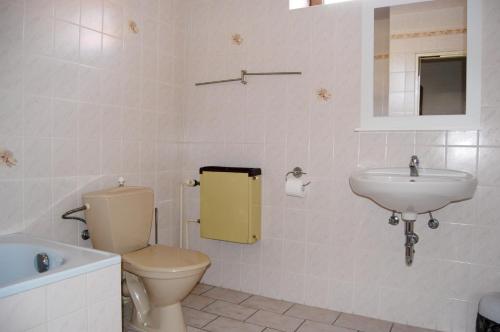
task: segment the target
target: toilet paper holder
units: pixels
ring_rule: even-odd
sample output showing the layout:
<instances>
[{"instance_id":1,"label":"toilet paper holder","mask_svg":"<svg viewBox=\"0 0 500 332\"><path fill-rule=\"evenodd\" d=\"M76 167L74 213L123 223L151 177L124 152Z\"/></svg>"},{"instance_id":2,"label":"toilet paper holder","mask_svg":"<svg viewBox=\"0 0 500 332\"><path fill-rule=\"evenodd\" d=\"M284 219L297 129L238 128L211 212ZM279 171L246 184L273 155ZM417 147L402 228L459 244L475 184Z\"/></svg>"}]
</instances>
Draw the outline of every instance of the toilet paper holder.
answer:
<instances>
[{"instance_id":1,"label":"toilet paper holder","mask_svg":"<svg viewBox=\"0 0 500 332\"><path fill-rule=\"evenodd\" d=\"M307 174L307 173L303 171L301 167L296 167L291 171L287 172L285 176L285 183L291 173L294 177L298 179L299 178L303 175ZM311 181L308 182L302 185L304 187L308 186L311 182Z\"/></svg>"}]
</instances>

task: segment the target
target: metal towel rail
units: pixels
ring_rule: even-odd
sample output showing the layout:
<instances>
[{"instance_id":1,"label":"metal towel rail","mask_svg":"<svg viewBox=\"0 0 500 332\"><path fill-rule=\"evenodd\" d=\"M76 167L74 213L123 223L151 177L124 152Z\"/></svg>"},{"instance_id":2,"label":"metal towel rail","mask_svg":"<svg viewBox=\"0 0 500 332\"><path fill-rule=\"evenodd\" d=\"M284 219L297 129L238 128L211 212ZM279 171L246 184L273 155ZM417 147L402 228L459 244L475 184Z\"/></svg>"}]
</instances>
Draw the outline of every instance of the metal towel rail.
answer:
<instances>
[{"instance_id":1,"label":"metal towel rail","mask_svg":"<svg viewBox=\"0 0 500 332\"><path fill-rule=\"evenodd\" d=\"M238 81L243 84L247 84L246 77L247 76L261 76L282 75L300 75L303 73L301 72L249 72L245 70L241 70L241 74L239 78L220 80L204 82L195 83L195 86L200 86L204 85L217 84L230 82L234 82Z\"/></svg>"}]
</instances>

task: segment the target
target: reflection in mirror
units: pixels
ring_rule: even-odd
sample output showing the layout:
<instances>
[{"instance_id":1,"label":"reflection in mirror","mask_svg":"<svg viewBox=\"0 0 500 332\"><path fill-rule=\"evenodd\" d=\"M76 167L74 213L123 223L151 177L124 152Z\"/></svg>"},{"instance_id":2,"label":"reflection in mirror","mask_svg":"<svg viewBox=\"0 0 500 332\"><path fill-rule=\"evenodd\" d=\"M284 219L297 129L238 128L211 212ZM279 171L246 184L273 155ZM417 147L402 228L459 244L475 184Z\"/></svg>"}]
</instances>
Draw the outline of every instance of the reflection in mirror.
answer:
<instances>
[{"instance_id":1,"label":"reflection in mirror","mask_svg":"<svg viewBox=\"0 0 500 332\"><path fill-rule=\"evenodd\" d=\"M462 53L451 53L444 52L432 54L417 54L417 85L420 89L416 91L417 95L417 108L420 115L438 115L465 114L466 106L466 56Z\"/></svg>"},{"instance_id":2,"label":"reflection in mirror","mask_svg":"<svg viewBox=\"0 0 500 332\"><path fill-rule=\"evenodd\" d=\"M378 117L383 116L399 117L404 116L448 115L465 114L466 75L467 15L467 0L435 0L388 7L376 8L374 14L374 103L373 114Z\"/></svg>"}]
</instances>

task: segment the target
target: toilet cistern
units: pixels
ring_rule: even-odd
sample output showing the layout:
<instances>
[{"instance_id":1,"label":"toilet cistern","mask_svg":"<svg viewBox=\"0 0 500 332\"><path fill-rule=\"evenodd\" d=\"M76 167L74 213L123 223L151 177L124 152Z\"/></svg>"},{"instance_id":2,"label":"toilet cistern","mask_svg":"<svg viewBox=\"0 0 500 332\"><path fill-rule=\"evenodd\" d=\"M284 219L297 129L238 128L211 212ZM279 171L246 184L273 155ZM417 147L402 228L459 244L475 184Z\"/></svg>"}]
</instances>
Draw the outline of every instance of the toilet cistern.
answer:
<instances>
[{"instance_id":1,"label":"toilet cistern","mask_svg":"<svg viewBox=\"0 0 500 332\"><path fill-rule=\"evenodd\" d=\"M131 297L133 304L133 311L130 324L140 331L149 332L187 332L183 316L181 302L190 292L201 278L210 264L210 258L203 253L157 244L149 245L154 209L154 193L151 188L141 187L121 186L83 194L83 201L89 208L85 209L85 216L94 248L120 254L122 258L122 267L125 277L123 285L123 295Z\"/></svg>"}]
</instances>

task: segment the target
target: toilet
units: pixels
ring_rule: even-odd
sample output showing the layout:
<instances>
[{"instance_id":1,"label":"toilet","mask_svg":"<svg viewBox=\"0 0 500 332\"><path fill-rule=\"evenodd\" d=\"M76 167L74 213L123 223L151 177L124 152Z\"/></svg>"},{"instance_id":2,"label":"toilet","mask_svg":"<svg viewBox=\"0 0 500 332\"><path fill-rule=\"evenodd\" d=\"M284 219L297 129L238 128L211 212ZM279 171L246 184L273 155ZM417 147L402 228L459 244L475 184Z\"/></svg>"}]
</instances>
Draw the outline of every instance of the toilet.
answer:
<instances>
[{"instance_id":1,"label":"toilet","mask_svg":"<svg viewBox=\"0 0 500 332\"><path fill-rule=\"evenodd\" d=\"M85 212L86 221L94 248L122 255L122 268L124 277L123 288L123 295L131 297L134 305L131 324L138 330L149 332L186 332L186 327L184 321L180 302L186 297L199 281L210 263L208 256L199 252L161 245L148 245L152 223L154 216L154 193L150 188L140 187L120 187L84 194L82 199L88 208Z\"/></svg>"}]
</instances>

